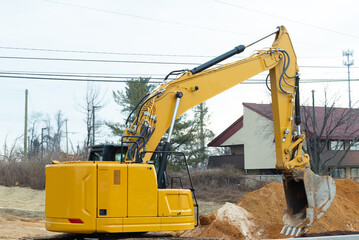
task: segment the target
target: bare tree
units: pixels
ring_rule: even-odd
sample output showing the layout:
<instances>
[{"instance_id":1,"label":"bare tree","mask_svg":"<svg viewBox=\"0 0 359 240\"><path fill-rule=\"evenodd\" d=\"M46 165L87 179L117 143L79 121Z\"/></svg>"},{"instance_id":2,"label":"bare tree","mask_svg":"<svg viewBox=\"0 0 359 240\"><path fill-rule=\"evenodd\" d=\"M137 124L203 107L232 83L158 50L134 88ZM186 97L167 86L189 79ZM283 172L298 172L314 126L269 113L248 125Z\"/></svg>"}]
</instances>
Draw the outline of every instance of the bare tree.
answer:
<instances>
[{"instance_id":1,"label":"bare tree","mask_svg":"<svg viewBox=\"0 0 359 240\"><path fill-rule=\"evenodd\" d=\"M28 151L29 159L37 159L41 158L45 156L49 157L59 157L59 153L61 152L61 142L63 138L63 131L65 119L63 113L60 109L54 116L55 126L53 126L53 122L51 117L47 114L45 115L39 112L32 113L30 117L30 126L28 135L29 147Z\"/></svg>"},{"instance_id":2,"label":"bare tree","mask_svg":"<svg viewBox=\"0 0 359 240\"><path fill-rule=\"evenodd\" d=\"M28 155L29 159L33 158L34 157L39 156L41 148L41 142L38 129L39 122L41 122L43 115L41 112L33 112L30 116L30 125L28 137L29 139L29 146Z\"/></svg>"},{"instance_id":3,"label":"bare tree","mask_svg":"<svg viewBox=\"0 0 359 240\"><path fill-rule=\"evenodd\" d=\"M343 161L347 155L351 147L356 144L359 138L359 110L352 108L340 108L334 107L338 100L338 98L333 98L329 102L326 91L323 106L324 107L314 107L306 106L301 108L303 120L302 123L306 133L306 144L303 149L310 155L312 170L318 174L327 174L329 166L331 167L330 172L334 171Z\"/></svg>"},{"instance_id":4,"label":"bare tree","mask_svg":"<svg viewBox=\"0 0 359 240\"><path fill-rule=\"evenodd\" d=\"M101 94L100 88L93 84L89 83L87 86L86 94L84 98L84 102L82 104L78 104L81 112L85 114L85 119L87 136L85 141L84 148L86 148L95 143L95 139L94 138L99 129L103 124L101 120L96 117L96 113L103 108L105 104L104 101L104 94Z\"/></svg>"},{"instance_id":5,"label":"bare tree","mask_svg":"<svg viewBox=\"0 0 359 240\"><path fill-rule=\"evenodd\" d=\"M17 143L17 141L24 137L22 136L20 136L15 139L10 146L7 143L7 136L5 139L3 147L3 152L2 156L3 158L6 162L10 162L19 161L21 158L22 154L20 149Z\"/></svg>"},{"instance_id":6,"label":"bare tree","mask_svg":"<svg viewBox=\"0 0 359 240\"><path fill-rule=\"evenodd\" d=\"M230 147L212 147L210 148L211 152L211 156L220 156L231 155L231 151Z\"/></svg>"},{"instance_id":7,"label":"bare tree","mask_svg":"<svg viewBox=\"0 0 359 240\"><path fill-rule=\"evenodd\" d=\"M45 127L41 128L41 144L43 155L45 151L48 152L52 152L52 142L53 140L51 136L51 133L53 130L51 121L51 117L48 115L50 114L45 114L42 119L42 121L45 125ZM46 149L45 147L46 145Z\"/></svg>"},{"instance_id":8,"label":"bare tree","mask_svg":"<svg viewBox=\"0 0 359 240\"><path fill-rule=\"evenodd\" d=\"M54 149L57 152L61 151L61 142L63 138L63 129L65 121L64 115L60 109L55 115L56 126L55 127L55 131L52 137L52 141Z\"/></svg>"}]
</instances>

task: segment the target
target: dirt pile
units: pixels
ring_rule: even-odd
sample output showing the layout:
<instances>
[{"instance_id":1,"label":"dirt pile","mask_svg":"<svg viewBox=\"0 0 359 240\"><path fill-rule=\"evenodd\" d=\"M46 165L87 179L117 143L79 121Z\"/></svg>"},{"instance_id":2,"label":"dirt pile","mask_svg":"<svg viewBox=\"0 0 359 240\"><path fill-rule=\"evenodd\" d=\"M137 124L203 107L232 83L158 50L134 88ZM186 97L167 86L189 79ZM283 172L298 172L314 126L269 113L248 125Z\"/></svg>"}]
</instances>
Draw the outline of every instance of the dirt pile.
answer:
<instances>
[{"instance_id":1,"label":"dirt pile","mask_svg":"<svg viewBox=\"0 0 359 240\"><path fill-rule=\"evenodd\" d=\"M270 183L262 188L246 195L236 204L227 203L218 210L207 216L200 216L201 225L197 228L193 230L185 232L182 236L191 237L216 237L228 239L243 239L284 238L287 236L279 234L282 228L282 215L286 206L284 194L283 185L279 183ZM351 180L336 180L336 196L331 206L324 216L314 223L308 233L322 232L342 230L343 231L359 231L359 185Z\"/></svg>"}]
</instances>

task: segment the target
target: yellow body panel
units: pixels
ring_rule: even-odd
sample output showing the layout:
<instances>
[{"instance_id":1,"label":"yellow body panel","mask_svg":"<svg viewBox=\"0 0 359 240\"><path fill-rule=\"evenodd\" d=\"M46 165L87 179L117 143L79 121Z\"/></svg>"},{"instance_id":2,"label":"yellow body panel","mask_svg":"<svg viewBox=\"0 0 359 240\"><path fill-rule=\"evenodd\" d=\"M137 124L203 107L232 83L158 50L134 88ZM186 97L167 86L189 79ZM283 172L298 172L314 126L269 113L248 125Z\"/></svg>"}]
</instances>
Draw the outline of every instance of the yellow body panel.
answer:
<instances>
[{"instance_id":1,"label":"yellow body panel","mask_svg":"<svg viewBox=\"0 0 359 240\"><path fill-rule=\"evenodd\" d=\"M146 217L157 216L157 186L156 175L155 170L153 165L145 164L131 164L128 168L128 217Z\"/></svg>"},{"instance_id":2,"label":"yellow body panel","mask_svg":"<svg viewBox=\"0 0 359 240\"><path fill-rule=\"evenodd\" d=\"M190 190L178 189L160 189L158 190L159 208L159 216L185 216L194 215L192 195Z\"/></svg>"},{"instance_id":3,"label":"yellow body panel","mask_svg":"<svg viewBox=\"0 0 359 240\"><path fill-rule=\"evenodd\" d=\"M110 163L103 163L98 165L98 206L97 217L104 217L108 218L121 217L127 217L127 190L128 192L127 183L127 165L122 164Z\"/></svg>"},{"instance_id":4,"label":"yellow body panel","mask_svg":"<svg viewBox=\"0 0 359 240\"><path fill-rule=\"evenodd\" d=\"M96 225L96 184L97 178L96 165L92 163L83 163L79 164L76 163L72 164L58 164L48 165L46 168L46 200L45 204L46 228L54 231L79 232L83 233L94 232ZM78 223L74 224L70 223L69 219L81 220L84 223Z\"/></svg>"},{"instance_id":5,"label":"yellow body panel","mask_svg":"<svg viewBox=\"0 0 359 240\"><path fill-rule=\"evenodd\" d=\"M45 207L46 229L52 231L76 233L109 232L135 232L181 230L193 229L195 224L192 195L190 190L178 189L157 189L156 173L153 165L147 164L122 164L118 162L80 162L76 163L56 163L46 167L46 203ZM84 223L71 223L69 219L80 220Z\"/></svg>"},{"instance_id":6,"label":"yellow body panel","mask_svg":"<svg viewBox=\"0 0 359 240\"><path fill-rule=\"evenodd\" d=\"M183 217L178 216L176 217L163 217L162 220L162 229L163 231L167 231L186 230L193 229L195 225L195 217L193 216L181 216Z\"/></svg>"},{"instance_id":7,"label":"yellow body panel","mask_svg":"<svg viewBox=\"0 0 359 240\"><path fill-rule=\"evenodd\" d=\"M181 217L154 217L132 218L97 218L97 232L107 232L111 233L120 232L135 232L158 231L173 231L186 230L193 229L195 224L195 216L185 216Z\"/></svg>"}]
</instances>

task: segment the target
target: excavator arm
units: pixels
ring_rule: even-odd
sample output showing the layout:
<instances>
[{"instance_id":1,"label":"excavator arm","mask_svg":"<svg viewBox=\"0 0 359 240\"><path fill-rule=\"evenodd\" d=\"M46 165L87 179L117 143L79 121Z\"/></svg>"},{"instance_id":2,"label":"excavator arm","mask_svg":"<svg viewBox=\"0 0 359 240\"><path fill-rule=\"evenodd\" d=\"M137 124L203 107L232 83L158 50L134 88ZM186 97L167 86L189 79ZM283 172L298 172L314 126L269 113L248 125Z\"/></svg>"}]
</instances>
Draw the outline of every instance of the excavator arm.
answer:
<instances>
[{"instance_id":1,"label":"excavator arm","mask_svg":"<svg viewBox=\"0 0 359 240\"><path fill-rule=\"evenodd\" d=\"M129 144L128 151L124 163L145 163L151 160L152 155L164 134L168 131L167 140L165 144L157 175L158 188L166 188L164 173L167 163L167 153L170 149L171 138L175 120L184 113L195 106L258 74L269 70L276 154L276 168L283 171L283 182L286 196L287 208L283 217L284 226L282 233L294 235L307 230L309 226L325 212L333 201L335 194L335 183L330 177L319 177L310 170L309 156L302 153L302 147L305 136L300 133L299 82L299 70L296 57L288 32L281 25L275 33L275 40L270 48L257 51L249 57L235 62L210 68L221 61L245 50L246 46L241 45L226 53L196 68L172 73L182 75L175 80L163 83L140 103L137 116L133 123L127 128L123 141ZM294 134L294 123L296 123L296 134Z\"/></svg>"},{"instance_id":2,"label":"excavator arm","mask_svg":"<svg viewBox=\"0 0 359 240\"><path fill-rule=\"evenodd\" d=\"M291 62L286 72L287 75L296 76L299 70L296 61L296 57L290 41L289 36L284 27L281 31L276 32L277 36L271 48L258 51L249 57L244 59L207 70L202 69L218 61L211 61L189 71L185 71L182 76L175 80L160 85L144 102L140 107L139 113L137 117L130 127L126 129L126 140L133 143L133 149L141 152L145 150L150 151L154 151L162 137L171 125L173 118L177 118L188 110L201 103L235 86L260 73L270 70L272 90L273 106L276 112L274 114L275 132L281 134L275 137L283 138L282 130L278 131L276 129L285 128L292 129L289 115L293 115L293 110L294 102L290 101L295 95L296 88L294 86L293 79L287 79L280 84L280 78L283 72L284 60L290 57ZM290 145L292 139L288 138L285 143L276 144L277 149L281 149L277 155L280 156L278 164L279 169L283 169L284 161L282 152L286 145ZM134 159L135 155L130 150L125 162L147 162L152 157L148 153L142 160ZM230 51L230 55L226 53L221 59L244 51L245 46L241 45ZM290 93L281 92L280 88ZM285 52L290 53L290 55L286 57ZM177 107L175 102L180 102ZM172 115L176 111L175 117ZM284 154L287 158L289 154Z\"/></svg>"}]
</instances>

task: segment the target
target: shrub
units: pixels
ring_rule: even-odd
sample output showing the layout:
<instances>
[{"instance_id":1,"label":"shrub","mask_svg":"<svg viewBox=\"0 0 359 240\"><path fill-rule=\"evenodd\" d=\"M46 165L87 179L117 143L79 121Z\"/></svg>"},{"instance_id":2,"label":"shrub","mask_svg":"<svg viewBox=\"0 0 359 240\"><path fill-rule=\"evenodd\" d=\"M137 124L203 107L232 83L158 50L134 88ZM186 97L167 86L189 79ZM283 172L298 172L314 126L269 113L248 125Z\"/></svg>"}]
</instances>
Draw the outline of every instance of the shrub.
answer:
<instances>
[{"instance_id":1,"label":"shrub","mask_svg":"<svg viewBox=\"0 0 359 240\"><path fill-rule=\"evenodd\" d=\"M26 162L23 161L19 162L0 162L0 185L9 186L15 186L30 187L34 189L45 189L45 166L51 161L47 161L35 160L33 159Z\"/></svg>"}]
</instances>

